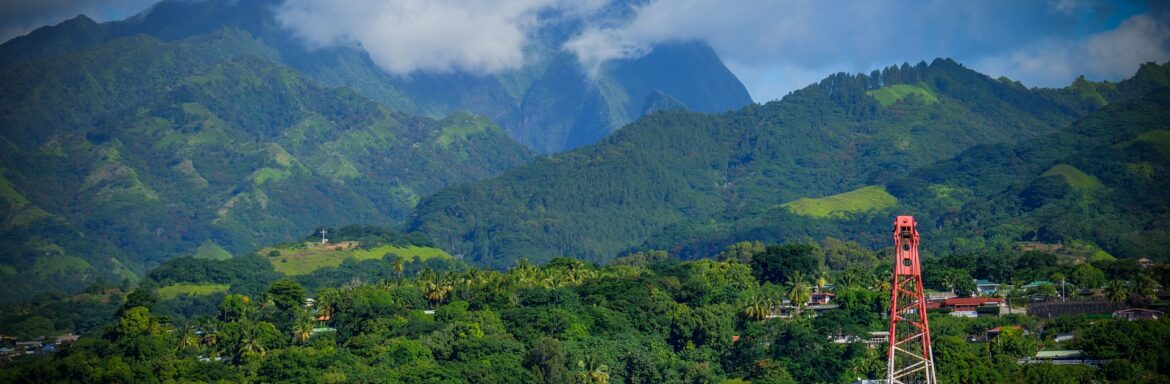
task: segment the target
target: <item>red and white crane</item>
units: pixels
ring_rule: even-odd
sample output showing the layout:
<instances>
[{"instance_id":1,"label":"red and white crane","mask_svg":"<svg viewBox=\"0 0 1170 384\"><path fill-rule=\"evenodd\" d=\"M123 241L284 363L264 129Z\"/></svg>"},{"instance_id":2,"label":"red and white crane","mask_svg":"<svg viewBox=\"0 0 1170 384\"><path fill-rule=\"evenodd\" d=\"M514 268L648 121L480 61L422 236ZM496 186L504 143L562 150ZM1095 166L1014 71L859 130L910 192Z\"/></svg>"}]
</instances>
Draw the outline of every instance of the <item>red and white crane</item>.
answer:
<instances>
[{"instance_id":1,"label":"red and white crane","mask_svg":"<svg viewBox=\"0 0 1170 384\"><path fill-rule=\"evenodd\" d=\"M916 222L912 216L897 216L893 233L895 249L895 261L893 269L893 281L891 292L887 383L922 383L933 384L937 383L923 286L921 266L918 250L919 235L916 229Z\"/></svg>"}]
</instances>

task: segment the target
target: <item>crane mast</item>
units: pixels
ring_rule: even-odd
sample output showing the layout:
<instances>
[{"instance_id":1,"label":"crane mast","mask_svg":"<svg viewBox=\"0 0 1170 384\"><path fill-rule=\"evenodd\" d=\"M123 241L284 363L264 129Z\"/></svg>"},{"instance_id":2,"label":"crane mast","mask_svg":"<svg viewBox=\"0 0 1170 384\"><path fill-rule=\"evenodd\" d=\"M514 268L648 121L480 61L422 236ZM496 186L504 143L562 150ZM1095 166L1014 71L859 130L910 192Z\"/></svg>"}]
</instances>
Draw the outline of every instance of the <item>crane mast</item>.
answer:
<instances>
[{"instance_id":1,"label":"crane mast","mask_svg":"<svg viewBox=\"0 0 1170 384\"><path fill-rule=\"evenodd\" d=\"M918 252L919 238L914 218L910 216L897 216L893 233L895 249L895 261L893 269L893 282L891 290L887 383L922 383L933 384L937 383L935 372L921 271L921 265Z\"/></svg>"}]
</instances>

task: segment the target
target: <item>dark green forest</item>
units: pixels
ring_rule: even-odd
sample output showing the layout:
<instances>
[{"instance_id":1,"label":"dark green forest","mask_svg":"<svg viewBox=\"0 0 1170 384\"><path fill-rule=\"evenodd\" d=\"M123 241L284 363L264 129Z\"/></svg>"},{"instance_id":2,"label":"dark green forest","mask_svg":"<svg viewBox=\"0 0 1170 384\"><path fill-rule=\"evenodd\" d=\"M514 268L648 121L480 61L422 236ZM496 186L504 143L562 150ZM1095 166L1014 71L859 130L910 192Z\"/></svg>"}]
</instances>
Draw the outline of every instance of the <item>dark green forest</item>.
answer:
<instances>
[{"instance_id":1,"label":"dark green forest","mask_svg":"<svg viewBox=\"0 0 1170 384\"><path fill-rule=\"evenodd\" d=\"M705 43L689 42L665 45L642 58L624 61L596 75L611 86L604 91L588 86L577 61L557 47L580 26L564 25L550 14L551 33L538 37L533 48L546 57L521 68L489 76L431 73L395 77L376 66L360 47L309 49L279 26L273 13L276 0L161 1L136 18L99 23L83 15L0 44L0 238L9 246L0 251L0 276L13 282L0 295L0 303L18 302L39 293L74 294L95 281L137 280L163 261L209 248L238 254L291 239L309 228L353 223L397 225L406 218L419 200L445 187L490 177L533 159L537 152L559 151L592 143L647 112L645 100L657 97L699 112L721 112L751 103L746 90ZM623 17L623 2L616 2L604 17Z\"/></svg>"},{"instance_id":2,"label":"dark green forest","mask_svg":"<svg viewBox=\"0 0 1170 384\"><path fill-rule=\"evenodd\" d=\"M928 246L956 250L1021 241L1069 242L1087 240L1122 256L1165 258L1165 194L1154 192L1169 187L1165 171L1166 97L1158 88L1170 85L1167 65L1147 64L1132 78L1118 83L1079 83L1066 89L1028 90L1009 80L988 78L947 59L928 64L894 66L868 75L837 74L775 102L714 116L669 110L651 114L591 147L540 159L495 178L449 188L420 201L407 227L487 267L506 265L521 257L542 260L561 255L599 262L633 250L654 248L698 258L739 240L788 241L834 237L858 240L870 247L885 246L887 221L900 212L916 214L934 239ZM875 185L884 187L899 202L832 218L803 215L778 206L802 198L817 198ZM935 98L933 102L913 93L883 106L874 91L908 84ZM1078 189L1059 183L1066 176L1098 181ZM1068 175L1046 172L1064 161ZM1117 230L1111 233L1091 230L1106 225Z\"/></svg>"},{"instance_id":3,"label":"dark green forest","mask_svg":"<svg viewBox=\"0 0 1170 384\"><path fill-rule=\"evenodd\" d=\"M1 382L216 382L655 383L688 382L833 383L884 376L885 360L881 351L849 337L884 329L890 264L858 244L836 241L819 244L735 244L711 259L681 262L660 251L634 253L601 266L559 257L540 267L522 260L505 271L482 270L460 262L424 263L392 257L355 268L368 273L384 270L389 274L356 282L324 279L331 271L292 279L278 275L258 254L223 260L180 258L154 270L143 285L72 326L85 330L82 338L49 354L15 359L0 367ZM1032 382L1072 383L1098 379L1113 382L1161 382L1170 376L1170 319L1134 322L1085 317L1037 318L1020 315L967 319L931 312L939 377L942 382ZM945 274L1017 280L1067 273L1078 286L1094 287L1107 281L1155 280L1167 285L1170 272L1164 265L1144 270L1121 261L1079 263L1049 253L988 254L975 264L970 257L941 257L930 265L929 287L947 290ZM1099 367L1016 364L1068 331L1078 336L1071 346L1108 363ZM801 296L831 290L839 307L814 316L811 307L785 319L767 316L786 299L802 303ZM229 283L229 293L160 300L155 287L176 282ZM338 239L427 244L428 240L370 227L348 227L339 231ZM37 334L45 324L32 316L22 319L4 318L6 334ZM1020 327L988 341L968 341L999 325ZM1137 286L1128 291L1130 301L1151 293ZM52 304L28 312L47 314Z\"/></svg>"},{"instance_id":4,"label":"dark green forest","mask_svg":"<svg viewBox=\"0 0 1170 384\"><path fill-rule=\"evenodd\" d=\"M885 378L892 287L891 219L914 215L922 238L922 283L937 305L928 311L939 378L944 383L1170 383L1170 295L1170 63L1146 62L1120 82L1077 79L1063 88L1030 88L1008 77L991 78L947 57L904 63L861 73L836 73L767 103L757 104L707 41L664 40L591 68L565 45L591 27L627 24L652 4L638 0L611 1L580 16L558 6L523 15L526 42L521 66L486 73L451 71L392 73L379 66L358 40L314 48L273 13L283 0L165 0L131 18L99 23L83 15L0 43L0 383L230 383L234 382L523 383L838 383ZM1159 314L1160 319L1123 320L1119 308ZM1067 353L1077 358L1053 364L1037 353ZM973 311L946 300L991 300Z\"/></svg>"},{"instance_id":5,"label":"dark green forest","mask_svg":"<svg viewBox=\"0 0 1170 384\"><path fill-rule=\"evenodd\" d=\"M493 175L531 159L534 154L511 140L489 120L460 112L439 120L396 113L349 90L324 87L287 68L275 66L252 53L263 52L252 38L239 31L225 30L211 36L167 43L143 36L122 39L61 58L7 67L2 73L6 87L0 119L5 126L2 174L4 224L0 234L8 245L0 254L0 264L26 275L2 294L7 303L49 287L76 292L97 277L109 280L135 279L165 260L192 252L207 243L240 254L270 243L288 240L308 227L354 223L388 223L405 216L420 198L448 185Z\"/></svg>"}]
</instances>

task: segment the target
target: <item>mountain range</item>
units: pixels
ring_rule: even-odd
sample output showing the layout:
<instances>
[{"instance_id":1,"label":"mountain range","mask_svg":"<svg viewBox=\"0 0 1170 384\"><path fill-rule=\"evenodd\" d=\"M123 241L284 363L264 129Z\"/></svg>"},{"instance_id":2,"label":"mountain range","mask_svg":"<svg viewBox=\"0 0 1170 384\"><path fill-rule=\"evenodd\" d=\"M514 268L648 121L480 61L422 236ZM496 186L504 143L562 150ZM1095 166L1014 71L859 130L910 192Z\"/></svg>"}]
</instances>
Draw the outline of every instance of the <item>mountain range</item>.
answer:
<instances>
[{"instance_id":1,"label":"mountain range","mask_svg":"<svg viewBox=\"0 0 1170 384\"><path fill-rule=\"evenodd\" d=\"M951 247L961 239L978 244L999 235L1000 240L1093 241L1125 256L1164 255L1164 233L1145 240L1142 227L1161 227L1167 211L1154 189L1167 187L1162 171L1167 161L1146 149L1143 153L1151 158L1132 164L1121 160L1134 152L1123 149L1092 157L1086 153L1137 139L1136 149L1158 140L1166 128L1158 88L1170 85L1167 65L1147 64L1133 78L1117 83L1092 83L1082 79L1064 89L1028 89L1008 79L992 79L944 58L928 64L894 66L866 75L837 74L777 101L718 115L669 110L651 114L591 147L542 159L489 180L448 188L419 202L408 229L430 236L448 250L488 266L505 266L518 258L542 259L562 255L597 261L645 248L666 249L691 257L712 255L738 240L805 241L831 236L860 241L871 248L887 246L889 219L899 212L916 214L930 229L947 235L933 243L936 251L971 251L973 247ZM1078 206L1047 207L1047 200L1008 215L1004 211L1027 187L1061 173L1103 181L1093 207L1115 206L1117 210L1098 218L1125 216L1125 231L1107 235L1084 225L1057 230L1046 222L1070 223L1084 218L1068 212ZM1121 180L1104 173L1131 166L1149 174L1148 180ZM1145 200L1147 210L1139 214L1124 201ZM1039 230L1057 231L1039 239L1025 233ZM1067 157L1076 167L1051 168ZM1131 241L1104 240L1111 236L1129 236ZM1073 193L1050 192L1072 200Z\"/></svg>"},{"instance_id":2,"label":"mountain range","mask_svg":"<svg viewBox=\"0 0 1170 384\"><path fill-rule=\"evenodd\" d=\"M535 59L518 69L489 74L419 72L406 77L385 72L359 45L310 49L275 20L273 0L168 0L126 20L102 23L81 16L0 44L0 275L6 283L0 305L47 292L75 292L96 281L136 280L164 261L191 254L244 254L318 230L353 224L401 225L458 257L491 268L505 268L521 258L541 262L563 255L598 262L644 249L665 249L681 257L706 257L740 240L803 241L832 237L885 247L890 216L907 212L918 216L932 252L971 252L1020 242L1085 243L1119 256L1167 257L1168 174L1166 119L1170 66L1151 63L1140 68L1134 77L1117 83L1080 80L1062 89L1034 89L1006 78L993 79L948 59L891 66L865 74L839 73L767 104L754 104L742 85L705 42L677 42L660 45L642 58L612 62L591 75L561 45L581 27L548 15L551 26L527 47ZM630 5L619 1L600 14L620 18Z\"/></svg>"},{"instance_id":3,"label":"mountain range","mask_svg":"<svg viewBox=\"0 0 1170 384\"><path fill-rule=\"evenodd\" d=\"M45 27L0 45L0 66L36 58L48 57L134 35L146 35L168 42L215 33L227 27L252 36L260 52L251 52L275 63L293 68L303 75L330 87L347 87L394 110L410 114L439 118L460 110L490 118L517 141L539 152L552 153L592 143L642 115L645 98L663 92L697 112L722 112L752 103L747 91L707 44L695 42L664 44L639 59L619 61L604 67L590 79L573 55L559 47L581 28L578 24L549 14L542 18L548 32L536 35L526 49L533 59L518 69L489 74L419 72L406 75L393 75L379 68L360 46L310 48L276 20L277 0L210 0L200 1L166 0L126 20L98 24L83 15L51 27ZM630 3L621 1L609 5L595 17L619 18L629 11Z\"/></svg>"}]
</instances>

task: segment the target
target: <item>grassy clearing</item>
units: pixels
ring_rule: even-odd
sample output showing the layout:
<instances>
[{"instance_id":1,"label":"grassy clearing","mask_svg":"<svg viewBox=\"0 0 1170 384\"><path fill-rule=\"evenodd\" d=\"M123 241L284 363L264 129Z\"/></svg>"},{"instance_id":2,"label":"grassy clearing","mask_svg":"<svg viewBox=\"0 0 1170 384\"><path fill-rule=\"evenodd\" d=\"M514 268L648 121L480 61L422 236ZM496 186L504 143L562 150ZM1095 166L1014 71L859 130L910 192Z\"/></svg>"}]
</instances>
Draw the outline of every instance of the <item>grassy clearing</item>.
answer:
<instances>
[{"instance_id":1,"label":"grassy clearing","mask_svg":"<svg viewBox=\"0 0 1170 384\"><path fill-rule=\"evenodd\" d=\"M168 300L173 299L181 295L190 296L200 296L209 295L217 293L227 292L230 286L226 284L204 284L179 283L160 288L158 290L159 297L164 300Z\"/></svg>"},{"instance_id":2,"label":"grassy clearing","mask_svg":"<svg viewBox=\"0 0 1170 384\"><path fill-rule=\"evenodd\" d=\"M438 257L450 258L451 256L441 249L415 246L401 247L390 245L385 245L370 249L358 249L358 244L354 242L343 242L326 244L312 243L305 243L292 246L265 248L260 251L272 264L275 270L290 276L309 274L320 268L340 266L344 259L369 260L382 259L386 254L393 253L407 260L417 257L421 260L425 260Z\"/></svg>"},{"instance_id":3,"label":"grassy clearing","mask_svg":"<svg viewBox=\"0 0 1170 384\"><path fill-rule=\"evenodd\" d=\"M232 255L212 241L208 240L201 244L194 254L193 257L197 259L224 260L232 258Z\"/></svg>"},{"instance_id":4,"label":"grassy clearing","mask_svg":"<svg viewBox=\"0 0 1170 384\"><path fill-rule=\"evenodd\" d=\"M442 126L440 135L435 139L435 143L442 148L447 148L451 144L460 140L465 140L470 136L484 132L487 130L491 122L484 118L471 116L460 112L458 112L443 121L448 124Z\"/></svg>"},{"instance_id":5,"label":"grassy clearing","mask_svg":"<svg viewBox=\"0 0 1170 384\"><path fill-rule=\"evenodd\" d=\"M291 172L286 169L277 169L268 167L264 167L257 170L250 176L254 185L262 185L267 182L278 182L290 176Z\"/></svg>"},{"instance_id":6,"label":"grassy clearing","mask_svg":"<svg viewBox=\"0 0 1170 384\"><path fill-rule=\"evenodd\" d=\"M1137 141L1144 141L1152 143L1157 149L1165 155L1170 156L1170 131L1166 130L1145 132L1137 137Z\"/></svg>"},{"instance_id":7,"label":"grassy clearing","mask_svg":"<svg viewBox=\"0 0 1170 384\"><path fill-rule=\"evenodd\" d=\"M887 107L912 94L919 96L924 103L929 104L935 104L939 102L937 98L931 91L921 84L896 84L883 87L879 89L868 91L867 95L875 98L883 107Z\"/></svg>"},{"instance_id":8,"label":"grassy clearing","mask_svg":"<svg viewBox=\"0 0 1170 384\"><path fill-rule=\"evenodd\" d=\"M1042 176L1061 176L1068 182L1070 186L1078 190L1085 191L1090 191L1104 188L1104 186L1096 177L1089 175L1078 169L1068 164L1057 164L1042 174Z\"/></svg>"},{"instance_id":9,"label":"grassy clearing","mask_svg":"<svg viewBox=\"0 0 1170 384\"><path fill-rule=\"evenodd\" d=\"M53 254L38 257L34 263L31 272L36 275L43 276L60 276L76 274L85 272L91 265L85 260L76 256L55 253Z\"/></svg>"},{"instance_id":10,"label":"grassy clearing","mask_svg":"<svg viewBox=\"0 0 1170 384\"><path fill-rule=\"evenodd\" d=\"M887 208L897 204L897 199L880 186L869 186L852 191L820 198L803 198L780 205L799 215L822 218L841 217L851 213L857 213Z\"/></svg>"}]
</instances>

